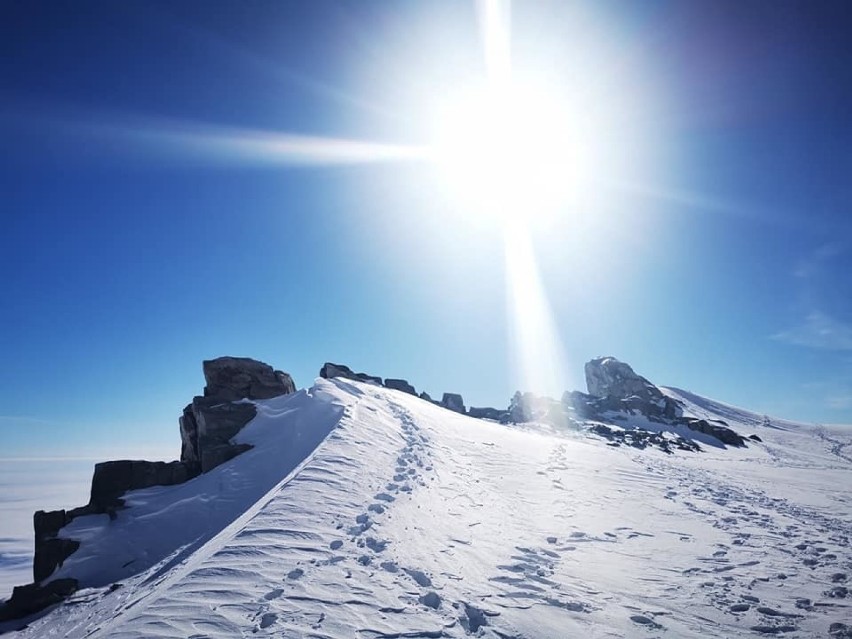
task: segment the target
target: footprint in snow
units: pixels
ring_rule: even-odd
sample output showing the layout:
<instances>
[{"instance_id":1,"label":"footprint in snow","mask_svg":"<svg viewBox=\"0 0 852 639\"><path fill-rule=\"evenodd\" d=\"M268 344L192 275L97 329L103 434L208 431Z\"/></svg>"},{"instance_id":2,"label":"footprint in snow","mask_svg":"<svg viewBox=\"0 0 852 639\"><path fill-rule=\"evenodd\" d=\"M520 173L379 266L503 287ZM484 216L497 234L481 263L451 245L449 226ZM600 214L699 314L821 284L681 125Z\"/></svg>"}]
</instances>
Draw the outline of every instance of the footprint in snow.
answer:
<instances>
[{"instance_id":1,"label":"footprint in snow","mask_svg":"<svg viewBox=\"0 0 852 639\"><path fill-rule=\"evenodd\" d=\"M419 586L424 587L432 587L432 580L423 572L419 570L413 569L405 569L405 571Z\"/></svg>"},{"instance_id":2,"label":"footprint in snow","mask_svg":"<svg viewBox=\"0 0 852 639\"><path fill-rule=\"evenodd\" d=\"M374 496L375 499L380 501L391 502L395 501L395 497L387 493L382 492Z\"/></svg>"},{"instance_id":3,"label":"footprint in snow","mask_svg":"<svg viewBox=\"0 0 852 639\"><path fill-rule=\"evenodd\" d=\"M657 629L661 629L664 627L657 623L650 618L643 615L632 615L630 618L634 623L645 626L651 628Z\"/></svg>"},{"instance_id":4,"label":"footprint in snow","mask_svg":"<svg viewBox=\"0 0 852 639\"><path fill-rule=\"evenodd\" d=\"M301 578L304 574L304 570L300 568L296 568L287 573L287 578L292 579L297 579Z\"/></svg>"},{"instance_id":5,"label":"footprint in snow","mask_svg":"<svg viewBox=\"0 0 852 639\"><path fill-rule=\"evenodd\" d=\"M264 595L264 599L268 601L278 598L283 594L283 589L274 589Z\"/></svg>"},{"instance_id":6,"label":"footprint in snow","mask_svg":"<svg viewBox=\"0 0 852 639\"><path fill-rule=\"evenodd\" d=\"M261 629L265 629L272 625L276 622L278 617L276 613L265 613L262 617L259 626Z\"/></svg>"}]
</instances>

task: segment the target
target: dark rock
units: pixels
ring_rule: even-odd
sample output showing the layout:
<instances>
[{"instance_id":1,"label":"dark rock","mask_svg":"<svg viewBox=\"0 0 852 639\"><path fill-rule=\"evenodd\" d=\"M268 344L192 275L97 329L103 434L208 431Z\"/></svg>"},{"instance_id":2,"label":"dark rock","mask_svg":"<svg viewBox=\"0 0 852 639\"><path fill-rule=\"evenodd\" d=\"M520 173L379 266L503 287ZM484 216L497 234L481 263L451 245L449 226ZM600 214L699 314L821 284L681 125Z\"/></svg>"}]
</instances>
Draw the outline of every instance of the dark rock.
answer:
<instances>
[{"instance_id":1,"label":"dark rock","mask_svg":"<svg viewBox=\"0 0 852 639\"><path fill-rule=\"evenodd\" d=\"M758 442L762 442L763 441L757 434L753 434L748 437L748 438L754 441Z\"/></svg>"},{"instance_id":2,"label":"dark rock","mask_svg":"<svg viewBox=\"0 0 852 639\"><path fill-rule=\"evenodd\" d=\"M400 379L386 378L383 385L387 388L397 390L411 394L416 396L417 394L415 388L404 379Z\"/></svg>"},{"instance_id":3,"label":"dark rock","mask_svg":"<svg viewBox=\"0 0 852 639\"><path fill-rule=\"evenodd\" d=\"M247 449L245 445L232 445L230 440L253 419L257 411L255 406L248 402L225 402L213 397L195 397L191 405L191 412L194 420L197 437L196 442L190 442L186 448L197 450L197 459L188 458L182 461L196 463L200 472L205 473Z\"/></svg>"},{"instance_id":4,"label":"dark rock","mask_svg":"<svg viewBox=\"0 0 852 639\"><path fill-rule=\"evenodd\" d=\"M458 413L465 414L466 411L462 396L460 394L452 393L444 393L441 402L441 406Z\"/></svg>"},{"instance_id":5,"label":"dark rock","mask_svg":"<svg viewBox=\"0 0 852 639\"><path fill-rule=\"evenodd\" d=\"M320 377L327 379L338 377L380 385L382 385L382 378L362 373L354 373L348 366L326 362L320 370Z\"/></svg>"},{"instance_id":6,"label":"dark rock","mask_svg":"<svg viewBox=\"0 0 852 639\"><path fill-rule=\"evenodd\" d=\"M468 415L472 417L483 419L489 419L497 421L502 421L508 418L509 412L505 410L502 410L489 407L470 407L468 410Z\"/></svg>"},{"instance_id":7,"label":"dark rock","mask_svg":"<svg viewBox=\"0 0 852 639\"><path fill-rule=\"evenodd\" d=\"M4 605L0 606L0 620L10 620L26 616L42 610L47 607L58 603L78 590L78 583L76 579L69 578L55 580L42 586L35 583L23 586L18 586L13 589L12 596Z\"/></svg>"},{"instance_id":8,"label":"dark rock","mask_svg":"<svg viewBox=\"0 0 852 639\"><path fill-rule=\"evenodd\" d=\"M435 402L428 393L424 391L420 393L419 397L424 400L430 402L434 403Z\"/></svg>"},{"instance_id":9,"label":"dark rock","mask_svg":"<svg viewBox=\"0 0 852 639\"><path fill-rule=\"evenodd\" d=\"M250 358L225 356L203 362L203 371L206 383L204 390L204 397L215 397L221 400L258 399L266 399L295 392L295 385L289 374L275 370L267 364Z\"/></svg>"},{"instance_id":10,"label":"dark rock","mask_svg":"<svg viewBox=\"0 0 852 639\"><path fill-rule=\"evenodd\" d=\"M852 627L850 627L844 623L840 622L830 623L829 630L829 636L833 639L852 639Z\"/></svg>"},{"instance_id":11,"label":"dark rock","mask_svg":"<svg viewBox=\"0 0 852 639\"><path fill-rule=\"evenodd\" d=\"M725 444L733 446L745 446L745 439L730 428L723 426L701 419L687 419L685 423L689 429L709 435L714 437Z\"/></svg>"},{"instance_id":12,"label":"dark rock","mask_svg":"<svg viewBox=\"0 0 852 639\"><path fill-rule=\"evenodd\" d=\"M39 582L47 578L58 568L62 566L65 560L79 548L81 542L74 540L55 537L36 541L33 563L33 576L34 582Z\"/></svg>"},{"instance_id":13,"label":"dark rock","mask_svg":"<svg viewBox=\"0 0 852 639\"><path fill-rule=\"evenodd\" d=\"M198 446L198 426L193 411L193 404L189 403L183 410L183 414L179 419L179 426L182 444L180 461L188 464L200 470L200 452Z\"/></svg>"},{"instance_id":14,"label":"dark rock","mask_svg":"<svg viewBox=\"0 0 852 639\"><path fill-rule=\"evenodd\" d=\"M123 502L120 498L125 492L160 485L172 485L185 482L192 476L189 465L179 461L167 462L154 462L142 460L116 460L96 464L92 481L90 500L89 506L96 512L109 512L123 506Z\"/></svg>"}]
</instances>

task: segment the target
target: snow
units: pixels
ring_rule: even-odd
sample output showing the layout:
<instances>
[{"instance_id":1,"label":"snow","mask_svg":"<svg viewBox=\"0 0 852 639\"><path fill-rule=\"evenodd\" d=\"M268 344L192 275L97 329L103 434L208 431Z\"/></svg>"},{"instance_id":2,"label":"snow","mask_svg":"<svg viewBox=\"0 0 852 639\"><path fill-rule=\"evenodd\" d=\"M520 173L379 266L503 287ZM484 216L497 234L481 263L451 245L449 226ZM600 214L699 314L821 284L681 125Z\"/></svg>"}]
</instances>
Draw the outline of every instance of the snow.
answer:
<instances>
[{"instance_id":1,"label":"snow","mask_svg":"<svg viewBox=\"0 0 852 639\"><path fill-rule=\"evenodd\" d=\"M852 580L852 486L849 481L852 430L841 427L821 428L773 420L673 389L664 390L686 402L691 415L724 420L743 434L758 433L765 442L742 449L705 448L705 452L667 455L657 449L614 448L584 431L532 424L510 427L453 413L401 392L341 379L318 381L310 391L257 403L259 415L238 437L256 448L185 485L135 491L116 522L94 516L73 522L62 534L84 539L83 548L68 560L62 574L85 574L86 588L20 632L20 637L459 637L674 636L678 637L827 636L832 623L849 623L851 597L842 595Z\"/></svg>"}]
</instances>

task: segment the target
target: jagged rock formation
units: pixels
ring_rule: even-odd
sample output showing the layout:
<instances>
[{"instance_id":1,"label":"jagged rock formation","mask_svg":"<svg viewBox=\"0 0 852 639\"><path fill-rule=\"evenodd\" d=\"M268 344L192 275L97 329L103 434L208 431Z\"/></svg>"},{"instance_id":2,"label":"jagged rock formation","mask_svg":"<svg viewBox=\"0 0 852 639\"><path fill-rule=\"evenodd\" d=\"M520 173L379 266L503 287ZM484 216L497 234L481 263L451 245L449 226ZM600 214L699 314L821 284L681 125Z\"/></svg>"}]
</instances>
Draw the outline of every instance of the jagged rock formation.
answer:
<instances>
[{"instance_id":1,"label":"jagged rock formation","mask_svg":"<svg viewBox=\"0 0 852 639\"><path fill-rule=\"evenodd\" d=\"M387 388L393 389L408 393L412 395L417 395L415 388L406 380L402 379L386 378L383 385Z\"/></svg>"},{"instance_id":2,"label":"jagged rock formation","mask_svg":"<svg viewBox=\"0 0 852 639\"><path fill-rule=\"evenodd\" d=\"M116 460L96 464L93 477L89 504L72 510L37 511L34 516L35 548L33 566L34 583L15 588L9 601L0 608L0 619L18 617L35 612L72 594L79 584L72 577L44 583L80 545L79 541L60 537L60 530L78 517L95 514L107 514L113 519L124 505L121 496L130 491L158 485L172 485L182 483L201 473L207 472L251 447L244 444L235 444L230 441L256 414L256 407L247 400L266 399L295 392L295 385L290 375L259 361L242 357L221 357L204 361L202 366L206 384L203 396L196 396L184 410L179 420L182 445L180 461L156 462L141 460Z\"/></svg>"},{"instance_id":3,"label":"jagged rock formation","mask_svg":"<svg viewBox=\"0 0 852 639\"><path fill-rule=\"evenodd\" d=\"M463 414L467 412L466 411L463 399L461 395L456 393L444 393L440 405L449 410Z\"/></svg>"},{"instance_id":4,"label":"jagged rock formation","mask_svg":"<svg viewBox=\"0 0 852 639\"><path fill-rule=\"evenodd\" d=\"M382 385L382 378L363 373L354 373L348 366L326 362L322 367L320 371L320 377L327 379L331 379L337 377L341 377L357 381L367 382Z\"/></svg>"},{"instance_id":5,"label":"jagged rock formation","mask_svg":"<svg viewBox=\"0 0 852 639\"><path fill-rule=\"evenodd\" d=\"M588 393L593 396L601 398L610 397L624 399L634 396L650 401L657 401L664 398L662 392L644 377L637 375L629 365L612 357L600 357L587 362L584 368Z\"/></svg>"}]
</instances>

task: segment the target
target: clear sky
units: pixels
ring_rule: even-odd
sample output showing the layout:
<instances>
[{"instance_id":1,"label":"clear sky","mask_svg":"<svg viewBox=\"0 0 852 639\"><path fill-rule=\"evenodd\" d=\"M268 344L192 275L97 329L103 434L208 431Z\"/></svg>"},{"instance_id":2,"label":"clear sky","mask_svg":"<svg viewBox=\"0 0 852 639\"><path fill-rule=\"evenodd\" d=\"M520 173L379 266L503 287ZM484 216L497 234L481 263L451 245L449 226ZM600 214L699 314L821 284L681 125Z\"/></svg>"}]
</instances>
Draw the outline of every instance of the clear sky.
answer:
<instances>
[{"instance_id":1,"label":"clear sky","mask_svg":"<svg viewBox=\"0 0 852 639\"><path fill-rule=\"evenodd\" d=\"M512 177L531 163L515 146L497 171L485 152L458 151L455 166L405 151L433 148L447 115L463 111L459 97L489 74L481 7L463 2L5 2L0 5L0 180L2 299L0 322L0 456L177 455L179 411L202 387L201 360L225 354L256 357L291 373L300 387L309 386L326 360L375 374L408 378L419 390L462 392L468 404L505 406L518 385L524 338L550 347L563 372L539 376L583 391L582 364L596 355L615 355L649 378L768 414L814 422L852 422L852 6L847 2L714 2L518 2L511 11L511 63L518 97L537 96L518 124L561 150L564 124L571 165L556 181L574 190L539 215L538 188ZM518 272L512 270L504 219L473 211L469 184L478 181L500 196L510 192L530 241ZM463 137L491 112L488 104L461 128ZM541 103L561 105L555 120L545 120Z\"/></svg>"}]
</instances>

